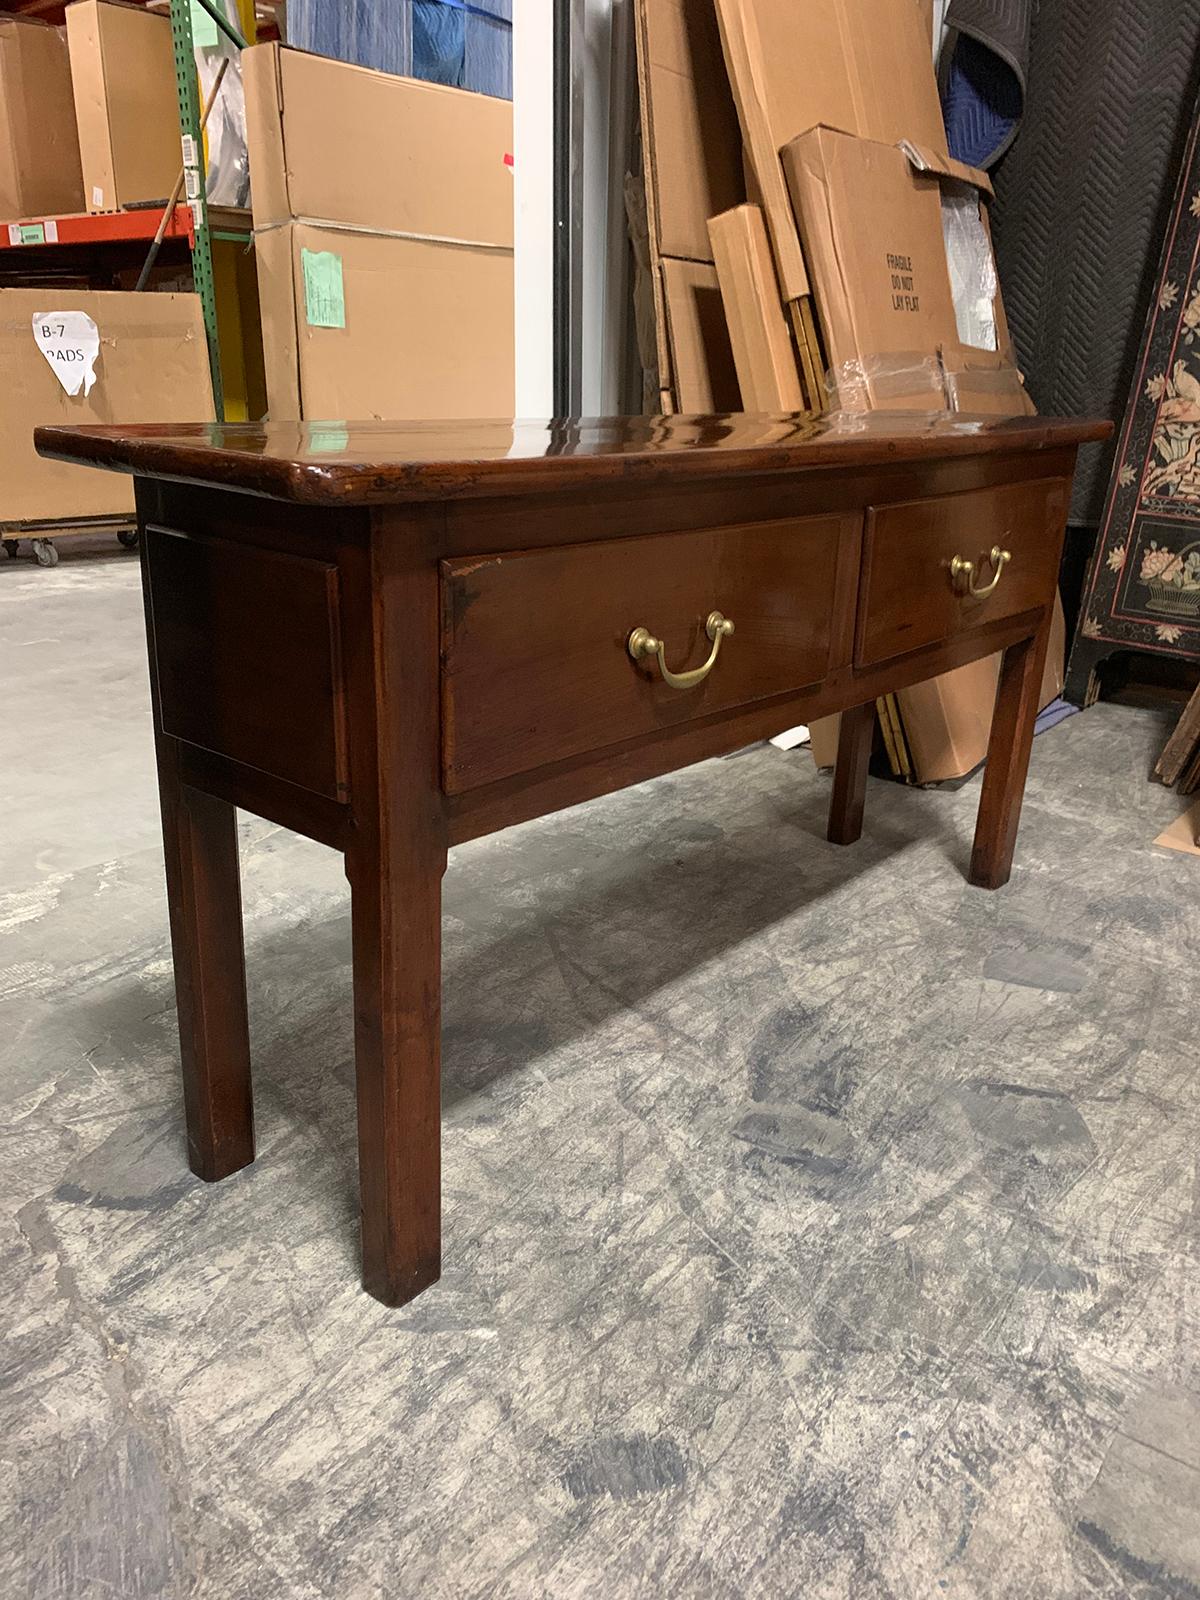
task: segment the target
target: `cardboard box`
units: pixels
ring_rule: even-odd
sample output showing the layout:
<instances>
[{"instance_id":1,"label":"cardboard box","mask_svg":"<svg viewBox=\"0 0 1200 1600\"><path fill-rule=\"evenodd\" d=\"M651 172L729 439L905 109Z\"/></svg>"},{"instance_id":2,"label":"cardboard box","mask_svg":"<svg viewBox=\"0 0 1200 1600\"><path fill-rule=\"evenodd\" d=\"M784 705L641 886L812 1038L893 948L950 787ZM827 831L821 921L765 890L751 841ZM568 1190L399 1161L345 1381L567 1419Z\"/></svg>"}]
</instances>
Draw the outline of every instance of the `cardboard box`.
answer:
<instances>
[{"instance_id":1,"label":"cardboard box","mask_svg":"<svg viewBox=\"0 0 1200 1600\"><path fill-rule=\"evenodd\" d=\"M506 417L514 410L513 264L511 251L475 250L373 233L288 223L258 235L256 245L268 405L272 419L433 419Z\"/></svg>"},{"instance_id":2,"label":"cardboard box","mask_svg":"<svg viewBox=\"0 0 1200 1600\"><path fill-rule=\"evenodd\" d=\"M248 48L241 56L246 97L247 135L251 153L253 222L256 230L295 219L339 223L377 231L484 243L509 249L513 246L512 102L364 68L268 43Z\"/></svg>"},{"instance_id":3,"label":"cardboard box","mask_svg":"<svg viewBox=\"0 0 1200 1600\"><path fill-rule=\"evenodd\" d=\"M935 175L915 172L900 149L821 126L790 142L781 153L816 302L831 376L840 404L851 409L941 408L945 396L937 356L942 341L958 337L941 227L940 186Z\"/></svg>"},{"instance_id":4,"label":"cardboard box","mask_svg":"<svg viewBox=\"0 0 1200 1600\"><path fill-rule=\"evenodd\" d=\"M662 256L712 262L707 227L708 219L745 200L740 132L723 60L713 0L639 0L636 7L643 148L646 172L648 216L653 253Z\"/></svg>"},{"instance_id":5,"label":"cardboard box","mask_svg":"<svg viewBox=\"0 0 1200 1600\"><path fill-rule=\"evenodd\" d=\"M242 54L268 402L272 418L475 418L511 416L514 404L512 109L508 101L382 73L268 44Z\"/></svg>"},{"instance_id":6,"label":"cardboard box","mask_svg":"<svg viewBox=\"0 0 1200 1600\"><path fill-rule=\"evenodd\" d=\"M6 381L0 387L0 523L121 515L134 510L131 478L43 459L34 453L33 432L35 425L205 421L214 417L207 347L199 296L182 294L0 288L0 368ZM33 336L33 318L58 311L84 311L97 323L101 349L95 365L96 380L89 395L68 396Z\"/></svg>"},{"instance_id":7,"label":"cardboard box","mask_svg":"<svg viewBox=\"0 0 1200 1600\"><path fill-rule=\"evenodd\" d=\"M913 782L920 784L956 780L972 772L986 758L1001 657L997 654L898 692L895 698ZM1056 595L1051 632L1039 698L1039 710L1060 696L1063 684L1065 659L1065 623L1061 601ZM835 765L841 715L833 715L810 724L810 745L814 763L820 768Z\"/></svg>"},{"instance_id":8,"label":"cardboard box","mask_svg":"<svg viewBox=\"0 0 1200 1600\"><path fill-rule=\"evenodd\" d=\"M735 412L743 409L716 268L710 264L664 259L661 264L668 333L673 357L673 396L678 413L688 415Z\"/></svg>"},{"instance_id":9,"label":"cardboard box","mask_svg":"<svg viewBox=\"0 0 1200 1600\"><path fill-rule=\"evenodd\" d=\"M947 179L958 184L960 173L927 153L892 150L843 135L829 136L837 152L849 152L841 203L834 205L837 183L820 181L818 207L828 232L829 249L814 252L810 263L819 301L829 280L843 338L869 376L857 385L843 385L843 400L871 408L907 405L921 411L933 407L992 414L1031 413L1033 409L1011 359L998 282L994 297L995 352L957 344L959 323L946 255L939 184ZM899 692L895 698L901 735L915 783L938 782L965 776L985 758L1000 661L999 654ZM907 337L894 331L892 320L907 326L911 313L890 303L893 295L921 294L930 282L939 316L927 326L925 348L906 351ZM1065 636L1058 602L1040 701L1045 705L1061 692ZM812 728L813 755L820 765L836 751L836 719L826 719ZM880 267L879 250L905 258L912 286L891 287L891 266ZM872 193L863 170L890 175L891 197ZM859 339L901 347L871 359L855 341ZM907 189L916 199L908 218L896 199ZM883 218L879 235L859 215ZM992 252L984 213L980 213L985 250ZM888 246L896 233L907 242L901 252ZM807 137L813 149L828 130Z\"/></svg>"},{"instance_id":10,"label":"cardboard box","mask_svg":"<svg viewBox=\"0 0 1200 1600\"><path fill-rule=\"evenodd\" d=\"M743 409L749 411L784 412L805 410L805 400L795 351L780 296L762 212L757 206L744 205L711 219L708 227Z\"/></svg>"},{"instance_id":11,"label":"cardboard box","mask_svg":"<svg viewBox=\"0 0 1200 1600\"><path fill-rule=\"evenodd\" d=\"M949 410L973 414L1034 415L1036 410L1025 388L1020 374L1010 357L999 353L943 348L941 358Z\"/></svg>"},{"instance_id":12,"label":"cardboard box","mask_svg":"<svg viewBox=\"0 0 1200 1600\"><path fill-rule=\"evenodd\" d=\"M832 382L841 406L851 409L939 409L950 405L945 371L955 373L954 399L959 408L1016 411L1025 410L1018 377L1000 344L1008 338L989 235L981 209L981 193L989 191L986 176L933 151L906 144L902 149L820 125L790 142L781 153L819 314Z\"/></svg>"},{"instance_id":13,"label":"cardboard box","mask_svg":"<svg viewBox=\"0 0 1200 1600\"><path fill-rule=\"evenodd\" d=\"M714 264L707 229L708 219L745 199L740 133L722 57L713 0L636 0L635 17L645 205L655 326L655 349L662 410L693 412L698 395L716 395L719 411L737 404L730 385L733 369L727 341L706 317L704 325L717 342L717 369L706 370L706 340L699 335L696 312L707 303L693 299L701 291L693 266ZM671 329L687 330L688 343L676 351Z\"/></svg>"},{"instance_id":14,"label":"cardboard box","mask_svg":"<svg viewBox=\"0 0 1200 1600\"><path fill-rule=\"evenodd\" d=\"M180 132L171 27L168 17L110 0L76 0L65 13L86 210L94 212L118 210L135 202L168 198L181 168Z\"/></svg>"},{"instance_id":15,"label":"cardboard box","mask_svg":"<svg viewBox=\"0 0 1200 1600\"><path fill-rule=\"evenodd\" d=\"M762 199L785 301L793 301L809 291L779 157L783 146L821 123L892 146L905 139L948 156L927 30L915 0L759 0L716 0L723 50L746 147Z\"/></svg>"},{"instance_id":16,"label":"cardboard box","mask_svg":"<svg viewBox=\"0 0 1200 1600\"><path fill-rule=\"evenodd\" d=\"M69 214L83 210L83 188L66 41L61 31L35 21L0 15L0 223L41 215Z\"/></svg>"},{"instance_id":17,"label":"cardboard box","mask_svg":"<svg viewBox=\"0 0 1200 1600\"><path fill-rule=\"evenodd\" d=\"M959 778L974 770L986 758L1001 659L999 653L898 692L897 699L916 782L927 783ZM1050 637L1038 703L1041 710L1062 693L1065 658L1065 621L1060 598L1056 595Z\"/></svg>"}]
</instances>

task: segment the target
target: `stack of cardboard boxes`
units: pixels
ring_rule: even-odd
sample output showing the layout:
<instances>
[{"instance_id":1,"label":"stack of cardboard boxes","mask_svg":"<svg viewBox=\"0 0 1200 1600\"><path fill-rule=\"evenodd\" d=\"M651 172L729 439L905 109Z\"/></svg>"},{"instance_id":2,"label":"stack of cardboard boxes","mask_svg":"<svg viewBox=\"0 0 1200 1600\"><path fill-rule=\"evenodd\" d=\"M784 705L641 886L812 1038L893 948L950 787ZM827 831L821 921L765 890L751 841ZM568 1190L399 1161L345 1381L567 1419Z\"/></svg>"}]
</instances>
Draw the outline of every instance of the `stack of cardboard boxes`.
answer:
<instances>
[{"instance_id":1,"label":"stack of cardboard boxes","mask_svg":"<svg viewBox=\"0 0 1200 1600\"><path fill-rule=\"evenodd\" d=\"M174 52L169 19L135 5L117 4L110 0L76 0L66 8L65 16L76 124L79 133L84 206L91 212L110 211L168 196L180 169L179 116L175 83Z\"/></svg>"},{"instance_id":2,"label":"stack of cardboard boxes","mask_svg":"<svg viewBox=\"0 0 1200 1600\"><path fill-rule=\"evenodd\" d=\"M76 0L65 9L65 29L24 18L0 16L0 225L81 213L114 211L134 204L166 199L178 174L181 156L171 28L168 17L113 0Z\"/></svg>"},{"instance_id":3,"label":"stack of cardboard boxes","mask_svg":"<svg viewBox=\"0 0 1200 1600\"><path fill-rule=\"evenodd\" d=\"M139 294L77 287L84 274L38 288L0 287L0 522L7 540L23 532L133 515L132 481L43 460L32 449L33 423L202 420L214 414L208 350L199 298L189 293ZM12 245L53 241L60 216L114 210L141 201L165 200L179 172L181 158L170 21L164 16L106 0L80 0L67 7L65 30L27 19L0 17L0 224ZM86 382L78 379L92 338L97 345Z\"/></svg>"},{"instance_id":4,"label":"stack of cardboard boxes","mask_svg":"<svg viewBox=\"0 0 1200 1600\"><path fill-rule=\"evenodd\" d=\"M664 410L896 410L1012 414L1032 411L1015 364L987 225L988 178L949 157L933 68L929 5L919 0L670 0L637 0L638 67L660 396ZM919 782L951 778L969 771L985 754L998 666L980 662L905 693L879 712L894 770ZM829 723L814 729L814 752L823 764L833 756L836 729ZM1062 648L1052 646L1043 698L1052 699L1061 685Z\"/></svg>"},{"instance_id":5,"label":"stack of cardboard boxes","mask_svg":"<svg viewBox=\"0 0 1200 1600\"><path fill-rule=\"evenodd\" d=\"M243 52L253 209L269 413L288 419L449 418L511 416L514 404L512 106L506 100L388 74L264 43Z\"/></svg>"},{"instance_id":6,"label":"stack of cardboard boxes","mask_svg":"<svg viewBox=\"0 0 1200 1600\"><path fill-rule=\"evenodd\" d=\"M69 60L64 32L48 26L11 16L0 16L0 225L46 212L54 215L82 211L83 195L79 144L75 126Z\"/></svg>"},{"instance_id":7,"label":"stack of cardboard boxes","mask_svg":"<svg viewBox=\"0 0 1200 1600\"><path fill-rule=\"evenodd\" d=\"M1031 410L1014 363L987 226L988 176L948 155L922 0L655 0L638 0L639 72L648 221L659 329L660 385L665 410L691 411L706 392L749 409L743 389L768 397L761 361L766 350L780 400L801 391L805 409L948 409L1012 413ZM723 300L723 316L702 318L693 303L711 291Z\"/></svg>"},{"instance_id":8,"label":"stack of cardboard boxes","mask_svg":"<svg viewBox=\"0 0 1200 1600\"><path fill-rule=\"evenodd\" d=\"M344 419L510 417L514 408L513 167L511 102L264 44L242 52L267 409L272 416L334 422L320 433L325 448L336 448ZM0 223L50 239L54 216L84 210L115 210L169 194L181 162L169 20L111 0L78 0L66 10L66 30L0 19L0 152ZM213 413L199 305L195 297L4 289L0 291L0 361L17 376L0 405L15 407L7 480L0 480L0 523L71 520L126 511L132 503L128 482L42 463L32 451L30 420L197 420ZM94 385L67 392L34 337L34 313L88 314L99 333Z\"/></svg>"}]
</instances>

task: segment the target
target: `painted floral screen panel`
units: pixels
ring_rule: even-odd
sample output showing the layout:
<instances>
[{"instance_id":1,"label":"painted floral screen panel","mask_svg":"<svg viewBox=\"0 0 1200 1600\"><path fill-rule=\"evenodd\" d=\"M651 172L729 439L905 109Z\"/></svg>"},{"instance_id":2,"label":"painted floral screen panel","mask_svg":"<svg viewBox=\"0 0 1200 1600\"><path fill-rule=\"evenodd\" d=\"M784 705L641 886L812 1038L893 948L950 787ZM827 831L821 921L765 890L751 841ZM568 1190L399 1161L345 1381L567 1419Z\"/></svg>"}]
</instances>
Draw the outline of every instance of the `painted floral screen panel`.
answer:
<instances>
[{"instance_id":1,"label":"painted floral screen panel","mask_svg":"<svg viewBox=\"0 0 1200 1600\"><path fill-rule=\"evenodd\" d=\"M1127 411L1124 417L1096 552L1086 585L1068 679L1068 691L1085 686L1099 662L1119 648L1200 659L1200 146L1200 123L1193 124Z\"/></svg>"}]
</instances>

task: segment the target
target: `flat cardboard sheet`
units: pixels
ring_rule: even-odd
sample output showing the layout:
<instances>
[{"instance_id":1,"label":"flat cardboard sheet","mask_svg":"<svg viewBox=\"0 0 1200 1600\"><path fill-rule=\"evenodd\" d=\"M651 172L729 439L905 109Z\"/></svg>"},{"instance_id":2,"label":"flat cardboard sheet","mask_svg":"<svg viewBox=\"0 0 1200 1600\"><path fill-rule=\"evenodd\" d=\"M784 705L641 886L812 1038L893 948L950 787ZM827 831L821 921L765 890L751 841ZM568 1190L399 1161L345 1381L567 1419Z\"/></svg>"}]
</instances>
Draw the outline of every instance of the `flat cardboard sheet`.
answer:
<instances>
[{"instance_id":1,"label":"flat cardboard sheet","mask_svg":"<svg viewBox=\"0 0 1200 1600\"><path fill-rule=\"evenodd\" d=\"M655 349L662 410L687 411L698 393L728 390L724 340L717 339L721 369L705 371L706 344L679 298L696 290L683 287L691 263L712 266L713 256L707 229L708 219L745 199L740 131L723 61L713 0L636 0L635 15L646 224L655 327ZM671 327L692 331L689 342L674 349Z\"/></svg>"},{"instance_id":2,"label":"flat cardboard sheet","mask_svg":"<svg viewBox=\"0 0 1200 1600\"><path fill-rule=\"evenodd\" d=\"M272 45L252 47L243 56L258 271L269 410L274 419L454 418L511 416L514 405L512 103L361 68Z\"/></svg>"},{"instance_id":3,"label":"flat cardboard sheet","mask_svg":"<svg viewBox=\"0 0 1200 1600\"><path fill-rule=\"evenodd\" d=\"M716 268L710 264L664 259L660 264L668 337L672 354L672 394L677 411L684 415L743 411L738 381Z\"/></svg>"},{"instance_id":4,"label":"flat cardboard sheet","mask_svg":"<svg viewBox=\"0 0 1200 1600\"><path fill-rule=\"evenodd\" d=\"M891 146L905 139L948 156L926 24L914 0L731 0L716 0L725 60L749 158L762 199L785 300L795 300L808 292L807 278L779 158L783 146L815 126L823 123Z\"/></svg>"},{"instance_id":5,"label":"flat cardboard sheet","mask_svg":"<svg viewBox=\"0 0 1200 1600\"><path fill-rule=\"evenodd\" d=\"M66 8L66 24L86 210L97 212L116 210L140 200L167 199L182 167L171 26L168 18L132 5L114 3L110 0L78 0Z\"/></svg>"},{"instance_id":6,"label":"flat cardboard sheet","mask_svg":"<svg viewBox=\"0 0 1200 1600\"><path fill-rule=\"evenodd\" d=\"M787 303L787 311L800 363L804 386L812 413L817 416L829 409L829 398L826 388L826 367L812 294Z\"/></svg>"},{"instance_id":7,"label":"flat cardboard sheet","mask_svg":"<svg viewBox=\"0 0 1200 1600\"><path fill-rule=\"evenodd\" d=\"M816 766L821 769L832 767L836 764L837 749L840 733L840 713L818 719L809 725L810 747L813 760Z\"/></svg>"},{"instance_id":8,"label":"flat cardboard sheet","mask_svg":"<svg viewBox=\"0 0 1200 1600\"><path fill-rule=\"evenodd\" d=\"M1200 799L1196 799L1186 811L1153 840L1153 844L1189 854L1200 856L1200 847L1196 842L1196 837L1200 830Z\"/></svg>"},{"instance_id":9,"label":"flat cardboard sheet","mask_svg":"<svg viewBox=\"0 0 1200 1600\"><path fill-rule=\"evenodd\" d=\"M42 459L33 450L35 425L207 421L214 417L207 347L199 297L192 294L102 292L47 288L0 288L0 435L0 522L81 518L125 514L134 509L132 480L124 475ZM92 318L100 334L100 353L95 365L96 381L89 395L68 395L36 343L32 324L33 314L80 310Z\"/></svg>"},{"instance_id":10,"label":"flat cardboard sheet","mask_svg":"<svg viewBox=\"0 0 1200 1600\"><path fill-rule=\"evenodd\" d=\"M644 161L651 243L655 255L712 262L707 220L745 199L740 132L723 60L713 0L637 0L636 9Z\"/></svg>"},{"instance_id":11,"label":"flat cardboard sheet","mask_svg":"<svg viewBox=\"0 0 1200 1600\"><path fill-rule=\"evenodd\" d=\"M83 187L68 53L64 33L39 22L0 15L0 224L28 217L75 213L83 210Z\"/></svg>"},{"instance_id":12,"label":"flat cardboard sheet","mask_svg":"<svg viewBox=\"0 0 1200 1600\"><path fill-rule=\"evenodd\" d=\"M804 411L805 397L788 323L782 306L762 212L757 206L743 205L711 219L708 226L742 404L745 411Z\"/></svg>"}]
</instances>

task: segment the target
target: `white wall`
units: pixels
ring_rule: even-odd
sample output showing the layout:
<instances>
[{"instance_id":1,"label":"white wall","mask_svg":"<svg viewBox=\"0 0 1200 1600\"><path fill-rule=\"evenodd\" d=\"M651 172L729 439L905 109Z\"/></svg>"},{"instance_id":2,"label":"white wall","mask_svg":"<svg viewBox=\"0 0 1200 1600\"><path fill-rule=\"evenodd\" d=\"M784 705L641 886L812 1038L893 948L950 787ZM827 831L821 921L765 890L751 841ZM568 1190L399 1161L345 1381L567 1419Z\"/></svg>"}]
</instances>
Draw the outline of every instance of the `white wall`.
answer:
<instances>
[{"instance_id":1,"label":"white wall","mask_svg":"<svg viewBox=\"0 0 1200 1600\"><path fill-rule=\"evenodd\" d=\"M543 418L553 411L553 0L515 0L513 32L516 415Z\"/></svg>"}]
</instances>

